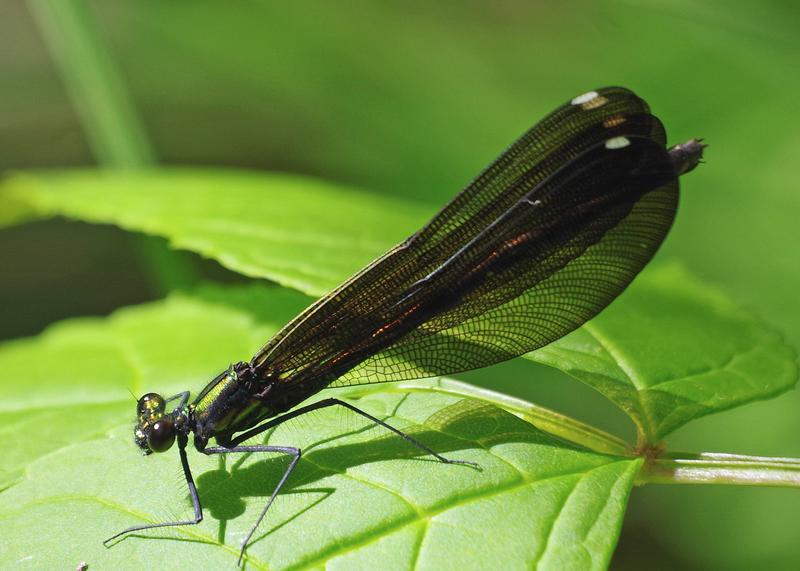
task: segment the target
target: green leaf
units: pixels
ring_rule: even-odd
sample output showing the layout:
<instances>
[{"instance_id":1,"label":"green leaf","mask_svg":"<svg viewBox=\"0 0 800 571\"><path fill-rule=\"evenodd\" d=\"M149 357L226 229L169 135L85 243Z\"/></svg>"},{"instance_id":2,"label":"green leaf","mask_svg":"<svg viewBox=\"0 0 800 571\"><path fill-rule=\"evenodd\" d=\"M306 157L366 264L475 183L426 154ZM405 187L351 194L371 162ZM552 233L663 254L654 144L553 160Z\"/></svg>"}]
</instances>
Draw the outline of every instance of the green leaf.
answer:
<instances>
[{"instance_id":1,"label":"green leaf","mask_svg":"<svg viewBox=\"0 0 800 571\"><path fill-rule=\"evenodd\" d=\"M353 401L450 456L478 461L483 471L418 458L403 440L388 437L359 420L330 409L275 430L269 442L303 447L306 452L297 470L271 510L247 557L254 568L318 568L323 566L439 569L457 564L485 568L533 567L537 562L542 568L601 569L608 565L639 461L577 450L486 403L429 392L419 383L412 392L374 390L374 394ZM110 431L109 437L62 448L30 465L23 482L0 495L0 523L7 546L7 562L31 560L41 568L54 568L76 559L101 568L122 564L126 568L146 566L148 560L177 560L187 567L222 568L235 565L237 549L286 465L286 458L252 455L242 461L231 457L223 470L215 458L190 455L207 517L200 526L140 533L105 549L99 542L125 526L190 517L191 510L176 476L176 453L143 458L134 449L128 426ZM486 529L504 529L492 542L485 542Z\"/></svg>"},{"instance_id":2,"label":"green leaf","mask_svg":"<svg viewBox=\"0 0 800 571\"><path fill-rule=\"evenodd\" d=\"M52 328L38 338L5 344L0 350L1 431L17 452L3 458L7 489L0 496L0 532L6 545L0 556L3 566L25 561L44 569L87 562L91 568L146 567L154 560L180 561L184 567L218 568L235 565L238 547L286 466L286 457L257 455L221 460L189 452L206 515L202 525L140 533L105 549L102 540L127 526L189 517L191 513L175 450L143 459L132 441L133 402L126 389L169 393L188 388L196 391L232 358L248 356L275 328L268 315L293 313L307 299L282 289L253 286L233 289L209 288L195 295L175 295L165 301L119 311L110 318L73 320ZM557 428L561 418L523 402L445 379L355 387L334 392L451 457L478 461L482 470L433 461L399 438L349 412L331 407L284 424L268 434L269 443L303 447L304 457L268 515L247 554L251 568L390 567L523 567L601 569L608 565L640 460L580 448L533 425ZM484 541L487 528L505 530L490 542Z\"/></svg>"},{"instance_id":3,"label":"green leaf","mask_svg":"<svg viewBox=\"0 0 800 571\"><path fill-rule=\"evenodd\" d=\"M308 178L229 171L164 170L138 174L79 171L41 175L19 175L9 180L0 193L0 204L24 205L42 216L58 214L89 221L113 223L129 229L165 236L175 245L209 256L237 271L275 281L315 296L328 290L414 230L427 218L427 209L409 202L352 191ZM637 426L641 445L651 445L692 419L787 391L798 379L794 353L776 333L723 296L675 267L657 271L647 270L618 301L577 332L531 355L532 359L563 370L601 392L628 414Z\"/></svg>"},{"instance_id":4,"label":"green leaf","mask_svg":"<svg viewBox=\"0 0 800 571\"><path fill-rule=\"evenodd\" d=\"M176 295L165 301L119 311L108 319L74 319L51 327L39 337L6 343L0 349L0 427L7 444L0 472L0 489L18 481L25 467L36 458L70 444L97 437L133 415L133 400L128 390L139 396L148 389L178 392L218 373L231 359L248 358L288 317L306 305L308 298L287 290L254 286L232 290L222 302L223 290L205 287L194 298ZM239 309L243 299L248 299L249 311Z\"/></svg>"},{"instance_id":5,"label":"green leaf","mask_svg":"<svg viewBox=\"0 0 800 571\"><path fill-rule=\"evenodd\" d=\"M677 265L648 270L607 310L575 332L529 355L530 359L559 368L601 392L628 414L638 426L641 444L655 444L664 436L694 418L728 409L751 401L773 397L793 387L798 375L795 351L784 342L780 335L717 291L701 283Z\"/></svg>"},{"instance_id":6,"label":"green leaf","mask_svg":"<svg viewBox=\"0 0 800 571\"><path fill-rule=\"evenodd\" d=\"M353 190L307 177L238 171L191 170L155 170L146 172L97 171L69 171L61 173L17 175L7 180L0 191L0 213L13 206L14 216L0 223L19 220L26 210L39 216L63 216L91 222L115 224L123 228L167 238L174 247L189 250L214 259L231 270L253 277L265 278L310 295L321 295L417 229L431 213L428 208L408 201Z\"/></svg>"}]
</instances>

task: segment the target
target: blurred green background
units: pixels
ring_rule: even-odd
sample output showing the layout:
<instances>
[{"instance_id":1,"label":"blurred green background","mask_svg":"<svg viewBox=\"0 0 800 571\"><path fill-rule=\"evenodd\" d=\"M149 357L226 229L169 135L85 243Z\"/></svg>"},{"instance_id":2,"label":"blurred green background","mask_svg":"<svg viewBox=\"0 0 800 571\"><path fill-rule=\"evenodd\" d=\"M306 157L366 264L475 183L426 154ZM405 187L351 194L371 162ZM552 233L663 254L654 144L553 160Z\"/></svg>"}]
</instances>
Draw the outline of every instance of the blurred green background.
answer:
<instances>
[{"instance_id":1,"label":"blurred green background","mask_svg":"<svg viewBox=\"0 0 800 571\"><path fill-rule=\"evenodd\" d=\"M782 330L794 346L800 349L800 192L800 122L797 99L800 86L800 3L786 1L518 2L315 2L61 1L68 8L51 11L45 1L0 0L0 171L110 164L92 139L91 104L69 87L75 76L63 62L64 44L76 30L95 39L90 45L118 73L124 93L141 122L145 149L156 163L224 166L302 173L435 205L443 204L518 135L561 102L600 85L625 85L644 97L666 125L672 144L700 135L710 143L706 164L682 181L682 202L675 227L657 258L679 261ZM72 316L110 313L112 309L164 296L171 279L152 264L153 244L114 228L55 220L0 230L0 339L36 334L49 323ZM800 562L800 493L792 490L673 486L652 486L635 490L613 566L620 569L796 568ZM668 440L672 449L800 456L800 398L795 393L694 422ZM620 413L584 386L529 364L514 362L462 377L586 419L628 437L633 433ZM181 253L175 262L190 269L170 282L242 279L209 262Z\"/></svg>"}]
</instances>

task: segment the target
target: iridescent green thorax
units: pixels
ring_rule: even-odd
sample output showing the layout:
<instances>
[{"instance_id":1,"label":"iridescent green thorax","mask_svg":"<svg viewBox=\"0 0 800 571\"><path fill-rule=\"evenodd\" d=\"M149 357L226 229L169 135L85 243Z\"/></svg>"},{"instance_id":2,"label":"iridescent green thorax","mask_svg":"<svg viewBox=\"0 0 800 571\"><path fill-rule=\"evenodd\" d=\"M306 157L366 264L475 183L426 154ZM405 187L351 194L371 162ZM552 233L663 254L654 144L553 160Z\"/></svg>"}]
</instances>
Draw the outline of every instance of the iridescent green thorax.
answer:
<instances>
[{"instance_id":1,"label":"iridescent green thorax","mask_svg":"<svg viewBox=\"0 0 800 571\"><path fill-rule=\"evenodd\" d=\"M195 433L195 445L200 449L204 448L209 439L213 437L222 445L229 441L232 434L250 428L262 420L275 415L276 411L266 402L263 394L259 392L258 387L251 382L252 372L247 363L239 363L230 367L210 382L189 407L189 413Z\"/></svg>"},{"instance_id":2,"label":"iridescent green thorax","mask_svg":"<svg viewBox=\"0 0 800 571\"><path fill-rule=\"evenodd\" d=\"M212 380L200 393L191 404L190 409L194 413L195 418L204 416L225 393L230 391L238 382L237 375L233 366L232 366Z\"/></svg>"}]
</instances>

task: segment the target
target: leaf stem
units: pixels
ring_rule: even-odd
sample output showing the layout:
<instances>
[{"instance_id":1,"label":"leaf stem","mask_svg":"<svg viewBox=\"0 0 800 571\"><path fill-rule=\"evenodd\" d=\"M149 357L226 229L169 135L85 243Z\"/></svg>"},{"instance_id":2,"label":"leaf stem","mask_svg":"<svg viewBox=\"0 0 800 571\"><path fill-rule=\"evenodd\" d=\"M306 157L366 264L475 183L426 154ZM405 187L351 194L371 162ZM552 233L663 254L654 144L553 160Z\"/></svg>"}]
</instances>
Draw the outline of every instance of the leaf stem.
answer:
<instances>
[{"instance_id":1,"label":"leaf stem","mask_svg":"<svg viewBox=\"0 0 800 571\"><path fill-rule=\"evenodd\" d=\"M415 382L398 383L398 388L405 390L421 390L441 392L484 400L496 405L528 422L537 428L572 443L580 445L594 452L619 456L633 456L633 449L623 440L599 429L567 416L521 399L452 379L440 378L436 387L425 384L419 388Z\"/></svg>"},{"instance_id":2,"label":"leaf stem","mask_svg":"<svg viewBox=\"0 0 800 571\"><path fill-rule=\"evenodd\" d=\"M100 165L118 169L139 169L153 166L156 162L156 154L150 143L146 130L129 96L124 80L115 66L107 46L103 45L90 11L83 0L28 0L28 6L55 61L95 157ZM189 287L196 282L197 274L193 264L182 254L172 251L160 239L144 236L137 241L140 256L147 262L146 267L155 290L162 294L172 289Z\"/></svg>"},{"instance_id":3,"label":"leaf stem","mask_svg":"<svg viewBox=\"0 0 800 571\"><path fill-rule=\"evenodd\" d=\"M640 485L653 483L664 484L716 484L785 487L800 487L800 458L766 457L720 453L668 453L661 457L650 460L644 464L636 483Z\"/></svg>"}]
</instances>

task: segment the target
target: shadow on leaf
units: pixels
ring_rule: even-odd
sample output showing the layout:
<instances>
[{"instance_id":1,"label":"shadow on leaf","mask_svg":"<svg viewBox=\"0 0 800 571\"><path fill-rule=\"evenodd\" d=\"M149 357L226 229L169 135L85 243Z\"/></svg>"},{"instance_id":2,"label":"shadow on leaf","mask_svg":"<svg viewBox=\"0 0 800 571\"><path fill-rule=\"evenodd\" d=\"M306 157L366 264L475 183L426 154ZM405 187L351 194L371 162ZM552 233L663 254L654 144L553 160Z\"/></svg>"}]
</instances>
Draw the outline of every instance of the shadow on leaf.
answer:
<instances>
[{"instance_id":1,"label":"shadow on leaf","mask_svg":"<svg viewBox=\"0 0 800 571\"><path fill-rule=\"evenodd\" d=\"M381 427L370 424L364 428L341 434L335 438L321 440L305 447L302 457L275 501L288 494L313 494L311 501L282 521L271 521L268 514L263 525L269 528L250 543L256 543L323 503L337 488L328 486L314 487L315 483L363 464L400 459L439 463L405 440L391 433L356 442L331 443L338 440L345 440L361 433L386 430ZM428 417L424 425L404 426L403 431L441 454L470 449L487 450L494 446L514 442L522 442L565 449L583 449L538 429L518 417L483 401L465 398L445 407ZM244 514L247 505L246 498L261 497L266 502L286 469L290 458L276 454L260 461L243 466L239 459L228 469L221 465L219 469L203 472L197 479L198 491L207 514L219 521L220 528L218 536L223 543L226 524ZM443 465L441 470L463 470L471 467L459 465ZM286 442L270 442L268 436L266 444L293 445ZM393 423L391 415L386 421Z\"/></svg>"}]
</instances>

